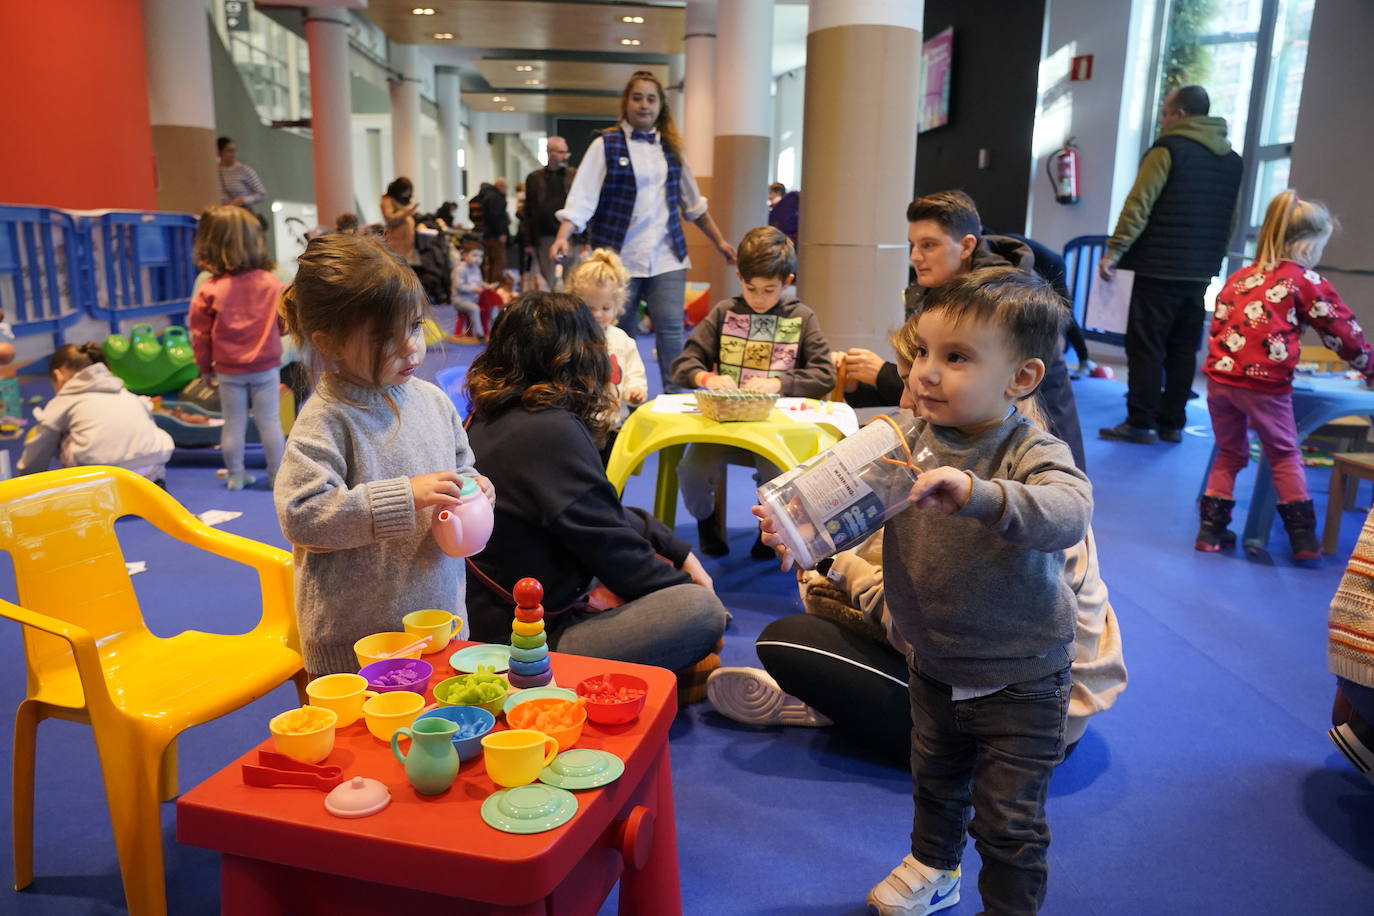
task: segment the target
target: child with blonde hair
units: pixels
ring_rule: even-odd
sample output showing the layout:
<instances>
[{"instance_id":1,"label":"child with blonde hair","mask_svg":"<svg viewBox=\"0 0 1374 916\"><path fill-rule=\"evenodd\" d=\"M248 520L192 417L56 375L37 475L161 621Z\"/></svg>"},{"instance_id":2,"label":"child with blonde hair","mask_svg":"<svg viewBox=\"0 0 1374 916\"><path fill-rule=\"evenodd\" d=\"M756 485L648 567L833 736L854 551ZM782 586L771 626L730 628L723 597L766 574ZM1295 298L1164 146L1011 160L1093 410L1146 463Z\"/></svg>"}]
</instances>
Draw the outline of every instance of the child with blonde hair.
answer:
<instances>
[{"instance_id":1,"label":"child with blonde hair","mask_svg":"<svg viewBox=\"0 0 1374 916\"><path fill-rule=\"evenodd\" d=\"M296 609L306 669L312 676L356 670L353 642L374 632L400 629L400 617L412 610L435 607L465 618L465 573L463 561L447 557L430 534L434 510L458 503L462 477L474 477L494 503L491 486L477 474L463 424L449 398L433 384L413 377L426 355L423 325L428 302L416 274L396 254L374 239L334 233L311 241L300 259L296 279L283 296L283 313L291 336L325 366L314 396L307 401L291 432L273 496L283 533L293 545L296 568Z\"/></svg>"},{"instance_id":2,"label":"child with blonde hair","mask_svg":"<svg viewBox=\"0 0 1374 916\"><path fill-rule=\"evenodd\" d=\"M120 379L109 371L98 343L64 344L49 360L49 372L56 396L33 414L37 423L24 448L16 470L21 475L47 470L54 456L59 456L62 466L110 465L128 468L158 483L165 480L165 466L175 447L170 435L154 423L147 400L131 393Z\"/></svg>"},{"instance_id":3,"label":"child with blonde hair","mask_svg":"<svg viewBox=\"0 0 1374 916\"><path fill-rule=\"evenodd\" d=\"M1308 491L1292 405L1292 380L1299 361L1303 326L1315 328L1324 344L1374 383L1374 358L1358 323L1330 284L1314 270L1337 223L1322 203L1301 199L1291 188L1280 193L1268 204L1254 263L1230 276L1217 296L1204 371L1208 377L1208 401L1217 451L1200 504L1201 524L1195 539L1195 549L1211 553L1234 546L1236 536L1229 529L1236 475L1249 461L1248 427L1256 432L1269 462L1278 498L1278 507L1295 559L1312 561L1320 556L1314 507Z\"/></svg>"},{"instance_id":4,"label":"child with blonde hair","mask_svg":"<svg viewBox=\"0 0 1374 916\"><path fill-rule=\"evenodd\" d=\"M194 249L195 265L210 275L197 289L190 305L189 322L193 346L202 377L219 388L224 423L221 433L221 449L227 472L226 487L238 491L256 480L244 470L244 447L250 410L266 455L269 481L276 476L285 446L279 413L280 368L283 354L278 309L283 287L272 272L274 265L267 252L262 229L255 216L241 207L226 205L207 210L200 218Z\"/></svg>"},{"instance_id":5,"label":"child with blonde hair","mask_svg":"<svg viewBox=\"0 0 1374 916\"><path fill-rule=\"evenodd\" d=\"M567 291L581 299L588 307L605 334L607 347L611 358L612 387L618 406L618 415L612 426L612 431L621 425L632 407L643 403L647 397L647 376L643 362L634 340L617 325L625 307L631 278L618 255L610 249L602 248L595 250L568 274L565 285Z\"/></svg>"}]
</instances>

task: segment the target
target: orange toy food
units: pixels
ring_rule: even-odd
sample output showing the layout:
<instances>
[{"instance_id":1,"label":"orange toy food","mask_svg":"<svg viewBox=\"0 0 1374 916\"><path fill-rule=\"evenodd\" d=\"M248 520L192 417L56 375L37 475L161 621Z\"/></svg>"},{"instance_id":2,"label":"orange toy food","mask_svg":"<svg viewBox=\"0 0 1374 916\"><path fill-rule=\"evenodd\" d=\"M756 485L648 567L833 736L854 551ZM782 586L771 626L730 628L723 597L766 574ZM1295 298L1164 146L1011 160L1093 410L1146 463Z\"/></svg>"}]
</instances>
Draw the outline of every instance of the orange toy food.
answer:
<instances>
[{"instance_id":1,"label":"orange toy food","mask_svg":"<svg viewBox=\"0 0 1374 916\"><path fill-rule=\"evenodd\" d=\"M576 745L585 726L587 715L582 698L575 701L556 698L544 698L525 702L513 708L507 713L507 722L512 728L537 730L554 738L558 743L560 752Z\"/></svg>"}]
</instances>

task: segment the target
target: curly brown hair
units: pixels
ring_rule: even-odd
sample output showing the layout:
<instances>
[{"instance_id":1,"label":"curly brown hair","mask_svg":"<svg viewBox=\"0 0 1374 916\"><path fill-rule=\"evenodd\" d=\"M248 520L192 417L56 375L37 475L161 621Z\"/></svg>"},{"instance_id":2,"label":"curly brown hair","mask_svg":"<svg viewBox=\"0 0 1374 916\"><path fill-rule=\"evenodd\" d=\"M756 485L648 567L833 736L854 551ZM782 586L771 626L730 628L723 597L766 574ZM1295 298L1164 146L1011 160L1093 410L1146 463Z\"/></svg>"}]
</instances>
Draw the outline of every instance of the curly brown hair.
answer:
<instances>
[{"instance_id":1,"label":"curly brown hair","mask_svg":"<svg viewBox=\"0 0 1374 916\"><path fill-rule=\"evenodd\" d=\"M561 408L578 416L588 425L597 443L603 442L612 419L617 416L617 402L610 386L611 366L604 333L583 301L566 293L535 291L520 295L499 314L486 349L476 357L468 371L467 383L476 416L489 419L516 405L530 411Z\"/></svg>"}]
</instances>

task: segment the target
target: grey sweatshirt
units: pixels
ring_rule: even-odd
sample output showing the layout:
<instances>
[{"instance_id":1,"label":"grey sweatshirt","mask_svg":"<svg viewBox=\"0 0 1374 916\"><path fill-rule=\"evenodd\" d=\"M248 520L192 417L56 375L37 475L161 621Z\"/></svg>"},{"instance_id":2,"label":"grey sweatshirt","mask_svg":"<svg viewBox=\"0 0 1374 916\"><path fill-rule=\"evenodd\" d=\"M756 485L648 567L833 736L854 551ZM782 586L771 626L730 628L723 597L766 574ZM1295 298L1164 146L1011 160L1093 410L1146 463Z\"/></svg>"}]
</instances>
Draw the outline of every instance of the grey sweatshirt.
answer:
<instances>
[{"instance_id":1,"label":"grey sweatshirt","mask_svg":"<svg viewBox=\"0 0 1374 916\"><path fill-rule=\"evenodd\" d=\"M402 630L401 617L413 610L440 609L465 617L465 568L463 560L447 557L429 534L434 508L416 511L409 478L448 469L475 476L472 452L455 407L438 387L418 379L387 389L361 388L326 377L293 426L274 488L274 499L283 533L293 545L296 568L296 612L307 671L313 675L357 671L353 642L372 633ZM384 391L395 400L399 418L384 401Z\"/></svg>"},{"instance_id":2,"label":"grey sweatshirt","mask_svg":"<svg viewBox=\"0 0 1374 916\"><path fill-rule=\"evenodd\" d=\"M950 517L931 509L908 508L884 525L883 566L888 609L900 634L911 645L916 668L927 677L959 687L990 687L1039 679L1072 663L1077 599L1064 573L1065 553L1086 536L1092 515L1092 484L1076 466L1066 445L1013 412L1002 424L975 437L919 420L912 451L929 446L939 463L971 472L974 484L967 504Z\"/></svg>"}]
</instances>

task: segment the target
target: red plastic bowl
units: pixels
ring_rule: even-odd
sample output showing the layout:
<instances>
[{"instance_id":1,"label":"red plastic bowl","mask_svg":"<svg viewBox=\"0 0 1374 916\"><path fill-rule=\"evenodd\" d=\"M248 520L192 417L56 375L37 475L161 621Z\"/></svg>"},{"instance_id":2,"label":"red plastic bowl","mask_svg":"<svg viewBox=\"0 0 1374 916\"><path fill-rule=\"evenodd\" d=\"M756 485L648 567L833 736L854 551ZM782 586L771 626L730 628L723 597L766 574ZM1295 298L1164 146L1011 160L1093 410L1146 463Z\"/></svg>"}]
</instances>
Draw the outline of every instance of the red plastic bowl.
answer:
<instances>
[{"instance_id":1,"label":"red plastic bowl","mask_svg":"<svg viewBox=\"0 0 1374 916\"><path fill-rule=\"evenodd\" d=\"M635 676L619 673L612 673L588 678L576 684L576 694L584 699L588 718L594 723L610 725L627 723L637 718L644 707L647 697L648 685L646 681ZM604 685L609 685L611 692L622 690L640 691L639 696L630 699L606 698L600 695L604 692Z\"/></svg>"}]
</instances>

